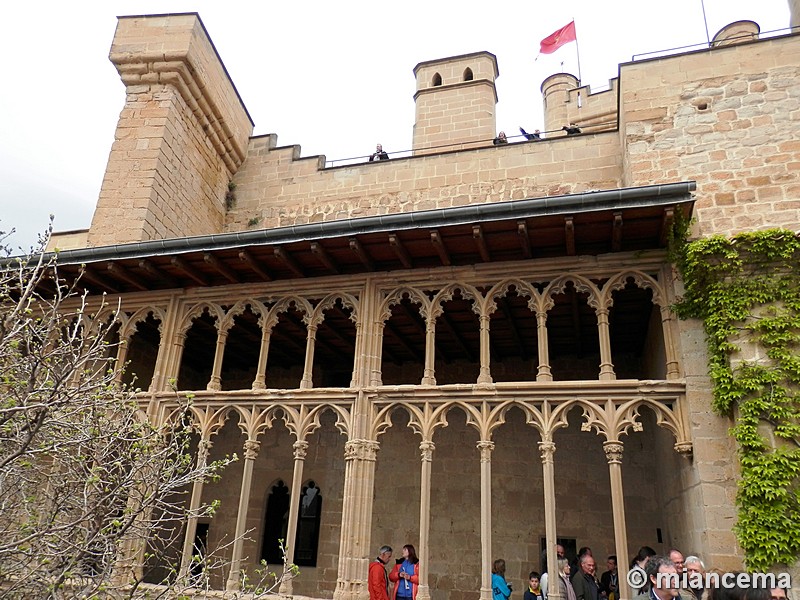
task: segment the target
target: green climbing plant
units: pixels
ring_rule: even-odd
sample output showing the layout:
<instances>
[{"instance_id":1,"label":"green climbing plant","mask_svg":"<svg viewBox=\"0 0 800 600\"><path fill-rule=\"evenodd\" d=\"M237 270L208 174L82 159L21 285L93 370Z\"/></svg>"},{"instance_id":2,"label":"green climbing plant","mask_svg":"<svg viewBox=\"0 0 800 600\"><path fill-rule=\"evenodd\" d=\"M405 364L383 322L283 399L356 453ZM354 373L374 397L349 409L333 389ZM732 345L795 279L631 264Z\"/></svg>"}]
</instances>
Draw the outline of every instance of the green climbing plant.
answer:
<instances>
[{"instance_id":1,"label":"green climbing plant","mask_svg":"<svg viewBox=\"0 0 800 600\"><path fill-rule=\"evenodd\" d=\"M671 258L681 272L686 292L674 308L680 318L700 318L704 324L709 350L709 371L713 384L713 408L718 414L735 418L731 432L737 442L741 474L737 496L738 520L734 530L745 553L747 567L752 570L766 570L779 565L792 565L800 556L800 501L797 494L800 481L800 236L788 230L775 229L738 234L732 237L716 236L687 242L688 222L676 221L671 247ZM742 351L749 349L745 359Z\"/></svg>"}]
</instances>

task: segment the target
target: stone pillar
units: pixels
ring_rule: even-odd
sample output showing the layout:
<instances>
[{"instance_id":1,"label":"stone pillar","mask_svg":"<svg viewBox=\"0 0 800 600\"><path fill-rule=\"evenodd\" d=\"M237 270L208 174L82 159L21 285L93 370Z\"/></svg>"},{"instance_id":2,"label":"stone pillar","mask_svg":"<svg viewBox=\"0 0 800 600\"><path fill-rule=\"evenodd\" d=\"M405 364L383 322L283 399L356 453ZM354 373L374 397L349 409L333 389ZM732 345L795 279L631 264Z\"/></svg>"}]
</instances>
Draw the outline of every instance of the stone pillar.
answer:
<instances>
[{"instance_id":1,"label":"stone pillar","mask_svg":"<svg viewBox=\"0 0 800 600\"><path fill-rule=\"evenodd\" d=\"M298 440L293 444L294 450L294 469L292 483L285 550L286 554L286 561L290 564L294 564L294 553L296 541L296 536L304 462L308 446L308 442L302 440ZM293 592L292 579L285 579L280 586L279 593L286 595L291 596Z\"/></svg>"},{"instance_id":2,"label":"stone pillar","mask_svg":"<svg viewBox=\"0 0 800 600\"><path fill-rule=\"evenodd\" d=\"M194 540L196 535L197 523L197 517L195 514L200 505L204 483L204 479L196 479L193 483L191 496L189 506L189 515L183 545L179 575L179 579L185 580L188 575L191 568ZM209 439L201 439L198 446L197 461L197 469L202 470L206 467L208 457L212 443Z\"/></svg>"},{"instance_id":3,"label":"stone pillar","mask_svg":"<svg viewBox=\"0 0 800 600\"><path fill-rule=\"evenodd\" d=\"M312 376L314 356L315 335L317 328L317 324L309 324L308 326L306 351L303 377L300 383L300 389L309 389L313 387L313 380Z\"/></svg>"},{"instance_id":4,"label":"stone pillar","mask_svg":"<svg viewBox=\"0 0 800 600\"><path fill-rule=\"evenodd\" d=\"M623 557L622 562L618 562L619 568L619 600L629 600L633 597L626 578L627 570L624 562L628 556L627 535L625 519L625 515L621 465L623 450L623 444L618 441L605 441L603 445L609 467L612 507L615 537L615 548L617 557Z\"/></svg>"},{"instance_id":5,"label":"stone pillar","mask_svg":"<svg viewBox=\"0 0 800 600\"><path fill-rule=\"evenodd\" d=\"M492 551L491 502L491 453L495 446L493 442L482 440L476 445L480 451L481 471L481 544L482 572L480 595L480 600L492 600L491 575Z\"/></svg>"},{"instance_id":6,"label":"stone pillar","mask_svg":"<svg viewBox=\"0 0 800 600\"><path fill-rule=\"evenodd\" d=\"M368 565L370 557L368 545L370 541L376 455L380 445L377 441L363 439L349 440L345 445L345 457L346 463L338 576L333 600L358 600L368 597L367 579Z\"/></svg>"},{"instance_id":7,"label":"stone pillar","mask_svg":"<svg viewBox=\"0 0 800 600\"><path fill-rule=\"evenodd\" d=\"M546 548L548 580L548 598L555 600L564 600L560 593L557 575L557 558L555 550L557 542L556 519L555 483L554 474L554 454L557 446L551 441L539 442L543 471L544 504Z\"/></svg>"},{"instance_id":8,"label":"stone pillar","mask_svg":"<svg viewBox=\"0 0 800 600\"><path fill-rule=\"evenodd\" d=\"M265 389L266 385L265 379L270 340L272 328L262 324L262 336L256 374L252 387L253 390Z\"/></svg>"},{"instance_id":9,"label":"stone pillar","mask_svg":"<svg viewBox=\"0 0 800 600\"><path fill-rule=\"evenodd\" d=\"M676 379L680 377L678 361L676 355L672 330L672 312L668 306L660 306L661 317L666 359L666 379Z\"/></svg>"},{"instance_id":10,"label":"stone pillar","mask_svg":"<svg viewBox=\"0 0 800 600\"><path fill-rule=\"evenodd\" d=\"M217 339L211 377L206 390L221 391L221 371L228 331L219 329Z\"/></svg>"},{"instance_id":11,"label":"stone pillar","mask_svg":"<svg viewBox=\"0 0 800 600\"><path fill-rule=\"evenodd\" d=\"M419 555L421 559L419 565L419 580L417 594L417 600L431 600L428 576L430 557L429 544L430 522L430 494L432 454L435 448L433 441L424 440L420 443L421 459L420 513Z\"/></svg>"},{"instance_id":12,"label":"stone pillar","mask_svg":"<svg viewBox=\"0 0 800 600\"><path fill-rule=\"evenodd\" d=\"M539 360L536 381L552 381L553 379L549 362L549 354L548 335L546 326L547 318L547 312L536 312L537 324L538 362Z\"/></svg>"},{"instance_id":13,"label":"stone pillar","mask_svg":"<svg viewBox=\"0 0 800 600\"><path fill-rule=\"evenodd\" d=\"M173 341L174 349L174 370L175 386L177 387L180 383L179 378L183 352L187 335L187 331L184 331L176 333L174 343Z\"/></svg>"},{"instance_id":14,"label":"stone pillar","mask_svg":"<svg viewBox=\"0 0 800 600\"><path fill-rule=\"evenodd\" d=\"M601 357L599 379L602 380L615 380L616 378L614 371L611 352L610 333L607 307L596 309L598 327L600 351L600 359Z\"/></svg>"},{"instance_id":15,"label":"stone pillar","mask_svg":"<svg viewBox=\"0 0 800 600\"><path fill-rule=\"evenodd\" d=\"M232 553L230 574L226 583L226 590L233 591L239 590L243 541L246 529L247 511L251 488L254 463L261 445L257 440L247 439L244 445L244 465L235 534Z\"/></svg>"},{"instance_id":16,"label":"stone pillar","mask_svg":"<svg viewBox=\"0 0 800 600\"><path fill-rule=\"evenodd\" d=\"M480 317L480 371L477 383L490 384L492 380L490 368L490 316L482 314Z\"/></svg>"},{"instance_id":17,"label":"stone pillar","mask_svg":"<svg viewBox=\"0 0 800 600\"><path fill-rule=\"evenodd\" d=\"M435 365L435 318L432 323L428 318L426 321L426 342L425 361L424 372L422 381L422 385L436 385L435 372L434 363Z\"/></svg>"},{"instance_id":18,"label":"stone pillar","mask_svg":"<svg viewBox=\"0 0 800 600\"><path fill-rule=\"evenodd\" d=\"M369 369L370 375L370 386L378 386L382 385L382 359L383 337L386 322L380 321L374 324L374 331L373 340L374 356L370 357L372 360L370 361L371 365Z\"/></svg>"},{"instance_id":19,"label":"stone pillar","mask_svg":"<svg viewBox=\"0 0 800 600\"><path fill-rule=\"evenodd\" d=\"M125 339L120 341L118 348L116 363L115 367L114 382L115 384L120 385L122 381L123 372L120 370L124 367L127 355L130 338Z\"/></svg>"}]
</instances>

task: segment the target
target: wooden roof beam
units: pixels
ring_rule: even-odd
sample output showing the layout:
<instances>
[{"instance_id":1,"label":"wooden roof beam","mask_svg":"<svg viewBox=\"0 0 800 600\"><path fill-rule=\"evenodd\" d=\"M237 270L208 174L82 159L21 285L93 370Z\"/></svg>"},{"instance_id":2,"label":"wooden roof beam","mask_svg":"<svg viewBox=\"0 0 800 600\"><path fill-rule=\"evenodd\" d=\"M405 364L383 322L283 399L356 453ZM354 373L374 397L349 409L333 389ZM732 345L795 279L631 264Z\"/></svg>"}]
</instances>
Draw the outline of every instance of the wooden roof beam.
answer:
<instances>
[{"instance_id":1,"label":"wooden roof beam","mask_svg":"<svg viewBox=\"0 0 800 600\"><path fill-rule=\"evenodd\" d=\"M171 288L176 288L181 287L176 280L158 268L149 261L145 259L141 259L138 263L139 268L146 272L149 275L161 281Z\"/></svg>"},{"instance_id":2,"label":"wooden roof beam","mask_svg":"<svg viewBox=\"0 0 800 600\"><path fill-rule=\"evenodd\" d=\"M107 265L108 271L117 278L129 284L140 291L146 291L150 288L143 283L126 269L126 268L119 264L112 262Z\"/></svg>"},{"instance_id":3,"label":"wooden roof beam","mask_svg":"<svg viewBox=\"0 0 800 600\"><path fill-rule=\"evenodd\" d=\"M613 218L614 216L612 231L612 243L611 241L612 251L616 252L621 250L622 244L623 225L622 212L613 212Z\"/></svg>"},{"instance_id":4,"label":"wooden roof beam","mask_svg":"<svg viewBox=\"0 0 800 600\"><path fill-rule=\"evenodd\" d=\"M519 220L517 223L517 232L520 240L521 246L522 251L525 258L532 258L532 251L529 237L528 233L527 224L525 220Z\"/></svg>"},{"instance_id":5,"label":"wooden roof beam","mask_svg":"<svg viewBox=\"0 0 800 600\"><path fill-rule=\"evenodd\" d=\"M575 237L575 229L573 216L565 216L565 234L566 252L568 256L575 256L576 252Z\"/></svg>"},{"instance_id":6,"label":"wooden roof beam","mask_svg":"<svg viewBox=\"0 0 800 600\"><path fill-rule=\"evenodd\" d=\"M256 260L248 250L241 250L238 254L239 258L248 265L248 267L264 281L271 281L272 277L262 267Z\"/></svg>"},{"instance_id":7,"label":"wooden roof beam","mask_svg":"<svg viewBox=\"0 0 800 600\"><path fill-rule=\"evenodd\" d=\"M393 233L389 235L389 242L398 258L406 269L410 269L413 268L413 264L409 255L398 235Z\"/></svg>"},{"instance_id":8,"label":"wooden roof beam","mask_svg":"<svg viewBox=\"0 0 800 600\"><path fill-rule=\"evenodd\" d=\"M360 243L354 236L349 239L349 245L351 249L358 257L367 270L371 272L375 270L373 261L369 257L363 247Z\"/></svg>"},{"instance_id":9,"label":"wooden roof beam","mask_svg":"<svg viewBox=\"0 0 800 600\"><path fill-rule=\"evenodd\" d=\"M312 242L310 245L312 253L315 254L322 264L329 270L336 274L340 273L338 266L324 247L318 242Z\"/></svg>"},{"instance_id":10,"label":"wooden roof beam","mask_svg":"<svg viewBox=\"0 0 800 600\"><path fill-rule=\"evenodd\" d=\"M230 282L235 284L241 282L238 276L227 266L221 263L221 262L217 257L210 253L204 253L203 257L205 262L213 268Z\"/></svg>"},{"instance_id":11,"label":"wooden roof beam","mask_svg":"<svg viewBox=\"0 0 800 600\"><path fill-rule=\"evenodd\" d=\"M446 266L451 266L451 260L448 252L438 230L432 230L430 233L431 241L437 252L443 265Z\"/></svg>"},{"instance_id":12,"label":"wooden roof beam","mask_svg":"<svg viewBox=\"0 0 800 600\"><path fill-rule=\"evenodd\" d=\"M189 266L184 260L176 256L171 258L171 265L185 274L189 278L199 285L207 287L210 285L209 281L203 276L195 270L189 267Z\"/></svg>"},{"instance_id":13,"label":"wooden roof beam","mask_svg":"<svg viewBox=\"0 0 800 600\"><path fill-rule=\"evenodd\" d=\"M72 282L85 289L85 285L81 284L80 279L84 279L101 291L106 291L112 293L119 293L119 289L110 284L98 273L90 271L88 267L81 267Z\"/></svg>"},{"instance_id":14,"label":"wooden roof beam","mask_svg":"<svg viewBox=\"0 0 800 600\"><path fill-rule=\"evenodd\" d=\"M661 227L659 238L659 242L661 246L666 246L669 238L669 234L673 225L675 215L675 211L673 207L666 207L664 210Z\"/></svg>"},{"instance_id":15,"label":"wooden roof beam","mask_svg":"<svg viewBox=\"0 0 800 600\"><path fill-rule=\"evenodd\" d=\"M281 247L275 247L273 250L274 255L282 261L293 273L299 277L306 277L306 274L300 266L291 255L288 251Z\"/></svg>"},{"instance_id":16,"label":"wooden roof beam","mask_svg":"<svg viewBox=\"0 0 800 600\"><path fill-rule=\"evenodd\" d=\"M472 230L473 234L473 238L476 242L481 258L485 262L491 262L491 258L486 243L481 225L473 225Z\"/></svg>"}]
</instances>

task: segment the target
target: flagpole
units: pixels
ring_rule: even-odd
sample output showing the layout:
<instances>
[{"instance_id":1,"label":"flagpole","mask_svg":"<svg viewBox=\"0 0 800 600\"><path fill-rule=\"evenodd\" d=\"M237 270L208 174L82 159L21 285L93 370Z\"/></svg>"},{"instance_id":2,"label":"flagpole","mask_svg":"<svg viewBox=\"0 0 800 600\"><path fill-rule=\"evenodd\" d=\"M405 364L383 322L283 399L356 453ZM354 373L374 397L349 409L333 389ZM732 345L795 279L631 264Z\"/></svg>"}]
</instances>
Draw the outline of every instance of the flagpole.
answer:
<instances>
[{"instance_id":1,"label":"flagpole","mask_svg":"<svg viewBox=\"0 0 800 600\"><path fill-rule=\"evenodd\" d=\"M580 60L578 43L577 38L577 29L575 29L575 37L576 49L578 69L578 74L579 88L582 83L581 69L580 64ZM573 19L573 24L574 22L574 17Z\"/></svg>"}]
</instances>

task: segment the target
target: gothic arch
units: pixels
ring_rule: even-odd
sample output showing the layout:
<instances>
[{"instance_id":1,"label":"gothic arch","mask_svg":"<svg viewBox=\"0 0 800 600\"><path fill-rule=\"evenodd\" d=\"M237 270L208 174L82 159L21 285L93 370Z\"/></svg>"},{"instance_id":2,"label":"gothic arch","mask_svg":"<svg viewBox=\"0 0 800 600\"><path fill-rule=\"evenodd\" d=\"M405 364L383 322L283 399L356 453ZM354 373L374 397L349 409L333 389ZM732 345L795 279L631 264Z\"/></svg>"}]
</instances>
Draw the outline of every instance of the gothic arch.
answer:
<instances>
[{"instance_id":1,"label":"gothic arch","mask_svg":"<svg viewBox=\"0 0 800 600\"><path fill-rule=\"evenodd\" d=\"M493 313L496 308L496 300L507 295L511 287L514 286L519 296L528 298L528 306L532 311L536 311L541 297L541 294L529 283L521 279L515 278L511 278L499 282L493 286L487 293L485 297L483 311L487 315Z\"/></svg>"},{"instance_id":2,"label":"gothic arch","mask_svg":"<svg viewBox=\"0 0 800 600\"><path fill-rule=\"evenodd\" d=\"M296 407L286 404L278 406L277 410L280 414L288 431L295 436L296 441L302 441L321 426L320 417L327 411L332 412L336 418L335 426L341 433L349 438L352 430L352 414L345 408L336 404L325 403L309 407L304 403Z\"/></svg>"},{"instance_id":3,"label":"gothic arch","mask_svg":"<svg viewBox=\"0 0 800 600\"><path fill-rule=\"evenodd\" d=\"M152 312L153 319L159 321L159 332L163 334L163 327L166 320L166 312L161 308L153 306L148 306L139 309L129 317L126 317L120 330L120 340L129 340L131 336L135 333L135 328L138 323L146 320Z\"/></svg>"},{"instance_id":4,"label":"gothic arch","mask_svg":"<svg viewBox=\"0 0 800 600\"><path fill-rule=\"evenodd\" d=\"M601 297L602 305L609 307L613 304L613 292L624 289L627 285L628 279L632 279L635 284L640 288L645 289L651 289L653 293L653 303L661 307L667 307L669 303L666 300L666 295L660 284L651 276L641 271L635 270L629 270L617 274L612 277L606 282L601 291Z\"/></svg>"},{"instance_id":5,"label":"gothic arch","mask_svg":"<svg viewBox=\"0 0 800 600\"><path fill-rule=\"evenodd\" d=\"M542 307L545 311L549 311L555 304L551 297L555 294L559 294L564 292L567 283L572 282L577 292L589 294L588 305L596 310L600 306L601 294L597 286L587 278L581 275L569 273L558 276L549 283L541 295L543 300Z\"/></svg>"},{"instance_id":6,"label":"gothic arch","mask_svg":"<svg viewBox=\"0 0 800 600\"><path fill-rule=\"evenodd\" d=\"M324 319L324 312L334 306L337 300L341 300L343 307L351 309L350 320L358 324L358 301L353 295L343 292L334 292L327 295L314 307L309 320L309 324L318 326Z\"/></svg>"},{"instance_id":7,"label":"gothic arch","mask_svg":"<svg viewBox=\"0 0 800 600\"><path fill-rule=\"evenodd\" d=\"M443 303L452 299L456 291L460 291L462 296L465 300L470 298L474 300L473 310L480 318L484 298L480 292L474 286L459 282L447 285L438 291L430 303L430 318L436 320L443 312Z\"/></svg>"},{"instance_id":8,"label":"gothic arch","mask_svg":"<svg viewBox=\"0 0 800 600\"><path fill-rule=\"evenodd\" d=\"M267 316L262 326L271 329L278 322L280 314L289 310L293 305L300 312L304 314L304 323L308 324L314 312L314 308L306 299L299 296L291 295L280 298L270 309Z\"/></svg>"},{"instance_id":9,"label":"gothic arch","mask_svg":"<svg viewBox=\"0 0 800 600\"><path fill-rule=\"evenodd\" d=\"M249 305L252 312L262 318L269 312L266 306L261 302L251 298L247 298L236 302L224 315L219 326L219 331L229 331L234 324L235 317L244 313Z\"/></svg>"},{"instance_id":10,"label":"gothic arch","mask_svg":"<svg viewBox=\"0 0 800 600\"><path fill-rule=\"evenodd\" d=\"M214 303L204 301L192 306L183 316L177 329L177 333L184 334L191 328L193 319L201 315L207 309L210 317L215 319L218 330L220 324L224 318L225 314L221 307Z\"/></svg>"},{"instance_id":11,"label":"gothic arch","mask_svg":"<svg viewBox=\"0 0 800 600\"><path fill-rule=\"evenodd\" d=\"M391 317L391 307L400 303L406 296L411 303L420 304L420 313L424 316L429 314L431 303L424 293L416 288L408 286L402 286L389 291L381 303L378 312L378 317L380 321L385 322Z\"/></svg>"}]
</instances>

